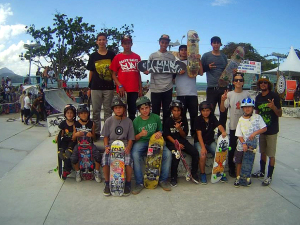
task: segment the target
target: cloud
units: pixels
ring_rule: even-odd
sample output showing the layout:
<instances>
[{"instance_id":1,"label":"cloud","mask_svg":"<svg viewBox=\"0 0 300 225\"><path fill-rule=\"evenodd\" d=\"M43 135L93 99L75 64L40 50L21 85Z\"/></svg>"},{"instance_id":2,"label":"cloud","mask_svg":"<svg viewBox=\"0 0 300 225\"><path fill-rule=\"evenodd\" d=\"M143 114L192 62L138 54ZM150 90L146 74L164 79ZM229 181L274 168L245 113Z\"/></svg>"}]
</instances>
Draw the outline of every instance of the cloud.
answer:
<instances>
[{"instance_id":1,"label":"cloud","mask_svg":"<svg viewBox=\"0 0 300 225\"><path fill-rule=\"evenodd\" d=\"M20 34L24 34L26 31L25 25L21 24L16 24L18 25L0 25L0 44L5 44L6 41L9 41L12 37L20 35Z\"/></svg>"},{"instance_id":2,"label":"cloud","mask_svg":"<svg viewBox=\"0 0 300 225\"><path fill-rule=\"evenodd\" d=\"M211 5L214 6L221 6L226 5L232 3L232 0L214 0Z\"/></svg>"},{"instance_id":3,"label":"cloud","mask_svg":"<svg viewBox=\"0 0 300 225\"><path fill-rule=\"evenodd\" d=\"M4 24L6 23L6 19L8 16L12 16L13 14L12 10L11 12L10 4L0 4L0 24Z\"/></svg>"}]
</instances>

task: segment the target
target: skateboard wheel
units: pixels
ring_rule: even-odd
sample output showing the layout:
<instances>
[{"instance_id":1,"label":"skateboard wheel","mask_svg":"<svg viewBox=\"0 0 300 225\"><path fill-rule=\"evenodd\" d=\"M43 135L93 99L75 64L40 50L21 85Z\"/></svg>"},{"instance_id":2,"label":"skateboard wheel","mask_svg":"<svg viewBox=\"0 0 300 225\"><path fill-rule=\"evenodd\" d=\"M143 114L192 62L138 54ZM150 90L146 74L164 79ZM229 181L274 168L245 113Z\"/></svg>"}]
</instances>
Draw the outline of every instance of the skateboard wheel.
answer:
<instances>
[{"instance_id":1,"label":"skateboard wheel","mask_svg":"<svg viewBox=\"0 0 300 225\"><path fill-rule=\"evenodd\" d=\"M175 150L172 150L172 154L175 154Z\"/></svg>"},{"instance_id":2,"label":"skateboard wheel","mask_svg":"<svg viewBox=\"0 0 300 225\"><path fill-rule=\"evenodd\" d=\"M231 147L229 147L228 150L231 151Z\"/></svg>"},{"instance_id":3,"label":"skateboard wheel","mask_svg":"<svg viewBox=\"0 0 300 225\"><path fill-rule=\"evenodd\" d=\"M190 178L188 177L186 177L186 181L190 181Z\"/></svg>"},{"instance_id":4,"label":"skateboard wheel","mask_svg":"<svg viewBox=\"0 0 300 225\"><path fill-rule=\"evenodd\" d=\"M181 157L178 155L177 154L176 159L179 159Z\"/></svg>"},{"instance_id":5,"label":"skateboard wheel","mask_svg":"<svg viewBox=\"0 0 300 225\"><path fill-rule=\"evenodd\" d=\"M144 179L147 179L147 175L144 175Z\"/></svg>"},{"instance_id":6,"label":"skateboard wheel","mask_svg":"<svg viewBox=\"0 0 300 225\"><path fill-rule=\"evenodd\" d=\"M224 174L221 176L226 177L226 173L222 173Z\"/></svg>"},{"instance_id":7,"label":"skateboard wheel","mask_svg":"<svg viewBox=\"0 0 300 225\"><path fill-rule=\"evenodd\" d=\"M215 175L212 177L215 179L217 179L217 176Z\"/></svg>"},{"instance_id":8,"label":"skateboard wheel","mask_svg":"<svg viewBox=\"0 0 300 225\"><path fill-rule=\"evenodd\" d=\"M256 153L257 150L255 149L254 148L253 153Z\"/></svg>"},{"instance_id":9,"label":"skateboard wheel","mask_svg":"<svg viewBox=\"0 0 300 225\"><path fill-rule=\"evenodd\" d=\"M158 181L159 180L159 176L156 176L156 180Z\"/></svg>"}]
</instances>

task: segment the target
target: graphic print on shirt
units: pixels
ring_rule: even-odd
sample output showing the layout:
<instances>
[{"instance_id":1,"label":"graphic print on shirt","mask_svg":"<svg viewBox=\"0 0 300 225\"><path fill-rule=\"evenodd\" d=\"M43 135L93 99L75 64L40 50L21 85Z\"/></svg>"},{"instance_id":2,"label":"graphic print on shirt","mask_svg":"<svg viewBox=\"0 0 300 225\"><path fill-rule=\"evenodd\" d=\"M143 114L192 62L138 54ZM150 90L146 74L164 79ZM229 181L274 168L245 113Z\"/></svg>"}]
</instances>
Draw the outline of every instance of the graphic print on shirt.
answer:
<instances>
[{"instance_id":1,"label":"graphic print on shirt","mask_svg":"<svg viewBox=\"0 0 300 225\"><path fill-rule=\"evenodd\" d=\"M118 125L115 129L115 133L118 135L122 135L123 133L123 127L119 126Z\"/></svg>"},{"instance_id":2,"label":"graphic print on shirt","mask_svg":"<svg viewBox=\"0 0 300 225\"><path fill-rule=\"evenodd\" d=\"M138 59L125 59L120 61L119 62L120 66L123 72L128 72L137 71L137 65L139 61Z\"/></svg>"},{"instance_id":3,"label":"graphic print on shirt","mask_svg":"<svg viewBox=\"0 0 300 225\"><path fill-rule=\"evenodd\" d=\"M112 73L110 69L109 68L109 67L111 63L111 59L101 59L103 60L99 60L95 62L95 66L96 70L99 75L100 78L106 81L111 81L112 79Z\"/></svg>"},{"instance_id":4,"label":"graphic print on shirt","mask_svg":"<svg viewBox=\"0 0 300 225\"><path fill-rule=\"evenodd\" d=\"M146 131L151 132L155 132L157 129L157 123L153 123L151 124L147 124L145 127L140 127L138 128L139 132L141 132L143 128L145 128Z\"/></svg>"},{"instance_id":5,"label":"graphic print on shirt","mask_svg":"<svg viewBox=\"0 0 300 225\"><path fill-rule=\"evenodd\" d=\"M258 107L259 111L259 113L263 119L267 126L269 126L271 123L271 114L269 113L272 109L267 106L268 103L262 103L264 104L260 104Z\"/></svg>"}]
</instances>

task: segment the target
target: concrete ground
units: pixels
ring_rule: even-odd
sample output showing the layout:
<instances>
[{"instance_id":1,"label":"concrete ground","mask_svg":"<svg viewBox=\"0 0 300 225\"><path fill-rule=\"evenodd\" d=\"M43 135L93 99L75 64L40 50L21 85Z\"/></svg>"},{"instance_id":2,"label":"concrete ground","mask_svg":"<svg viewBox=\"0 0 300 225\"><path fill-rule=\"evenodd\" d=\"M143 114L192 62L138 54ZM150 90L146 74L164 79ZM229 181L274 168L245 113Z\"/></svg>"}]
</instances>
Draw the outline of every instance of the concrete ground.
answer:
<instances>
[{"instance_id":1,"label":"concrete ground","mask_svg":"<svg viewBox=\"0 0 300 225\"><path fill-rule=\"evenodd\" d=\"M299 134L300 119L294 118L280 118L280 132L278 138L276 164L272 184L268 187L261 186L262 179L254 179L251 187L233 188L234 178L229 178L229 183L221 183L204 185L187 182L181 177L177 187L173 188L171 192L165 192L159 187L154 190L144 190L138 195L131 195L127 197L103 197L103 183L98 184L94 181L87 181L78 183L71 177L64 181L60 180L54 169L57 163L56 147L52 142L53 137L48 137L47 127L26 126L21 123L16 114L0 115L0 225L15 224L47 224L139 224L238 224L299 224L300 218L300 152L298 147L300 143ZM259 169L259 154L257 154L253 170ZM17 120L7 120L13 117Z\"/></svg>"}]
</instances>

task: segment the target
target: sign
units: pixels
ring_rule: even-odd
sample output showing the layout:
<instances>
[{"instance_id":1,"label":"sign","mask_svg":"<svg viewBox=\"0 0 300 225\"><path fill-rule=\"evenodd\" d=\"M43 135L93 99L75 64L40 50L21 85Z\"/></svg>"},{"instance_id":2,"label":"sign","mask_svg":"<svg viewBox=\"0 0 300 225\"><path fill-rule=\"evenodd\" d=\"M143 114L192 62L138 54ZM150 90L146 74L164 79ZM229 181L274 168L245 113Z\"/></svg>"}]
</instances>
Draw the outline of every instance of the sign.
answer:
<instances>
[{"instance_id":1,"label":"sign","mask_svg":"<svg viewBox=\"0 0 300 225\"><path fill-rule=\"evenodd\" d=\"M286 94L285 101L293 101L294 99L294 94L296 90L297 85L297 81L295 80L286 80Z\"/></svg>"},{"instance_id":2,"label":"sign","mask_svg":"<svg viewBox=\"0 0 300 225\"><path fill-rule=\"evenodd\" d=\"M261 74L261 62L249 61L250 60L245 60L241 62L238 68L238 72L243 73L257 74Z\"/></svg>"}]
</instances>

